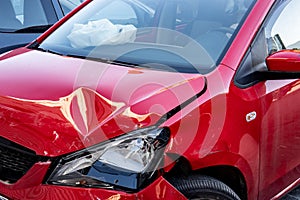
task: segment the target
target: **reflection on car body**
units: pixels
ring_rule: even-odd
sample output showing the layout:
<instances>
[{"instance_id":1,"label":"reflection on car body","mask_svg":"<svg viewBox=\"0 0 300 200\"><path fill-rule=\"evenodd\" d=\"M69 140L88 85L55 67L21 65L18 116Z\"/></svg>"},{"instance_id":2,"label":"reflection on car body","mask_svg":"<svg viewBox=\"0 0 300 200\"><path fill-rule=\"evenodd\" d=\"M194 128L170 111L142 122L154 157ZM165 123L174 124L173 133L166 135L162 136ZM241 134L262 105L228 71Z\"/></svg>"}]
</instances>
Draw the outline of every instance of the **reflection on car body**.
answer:
<instances>
[{"instance_id":1,"label":"reflection on car body","mask_svg":"<svg viewBox=\"0 0 300 200\"><path fill-rule=\"evenodd\" d=\"M300 170L300 106L298 102L300 79L300 30L298 14L300 0L141 0L88 0L28 46L0 55L0 195L14 199L30 198L35 199L224 199L230 200L249 199L278 199L299 185Z\"/></svg>"}]
</instances>

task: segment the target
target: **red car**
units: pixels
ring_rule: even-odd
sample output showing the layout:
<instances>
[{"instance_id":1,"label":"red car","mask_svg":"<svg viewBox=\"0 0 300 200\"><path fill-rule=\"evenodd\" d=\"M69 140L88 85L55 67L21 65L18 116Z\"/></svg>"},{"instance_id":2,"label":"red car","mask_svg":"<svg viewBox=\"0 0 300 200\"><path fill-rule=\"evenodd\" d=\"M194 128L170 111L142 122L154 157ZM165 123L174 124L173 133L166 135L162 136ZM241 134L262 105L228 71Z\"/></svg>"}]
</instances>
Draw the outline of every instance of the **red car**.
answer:
<instances>
[{"instance_id":1,"label":"red car","mask_svg":"<svg viewBox=\"0 0 300 200\"><path fill-rule=\"evenodd\" d=\"M300 51L299 0L96 0L88 0L57 23L29 46L0 55L0 199L105 199L109 200L124 199L262 199L279 199L300 184L300 102Z\"/></svg>"}]
</instances>

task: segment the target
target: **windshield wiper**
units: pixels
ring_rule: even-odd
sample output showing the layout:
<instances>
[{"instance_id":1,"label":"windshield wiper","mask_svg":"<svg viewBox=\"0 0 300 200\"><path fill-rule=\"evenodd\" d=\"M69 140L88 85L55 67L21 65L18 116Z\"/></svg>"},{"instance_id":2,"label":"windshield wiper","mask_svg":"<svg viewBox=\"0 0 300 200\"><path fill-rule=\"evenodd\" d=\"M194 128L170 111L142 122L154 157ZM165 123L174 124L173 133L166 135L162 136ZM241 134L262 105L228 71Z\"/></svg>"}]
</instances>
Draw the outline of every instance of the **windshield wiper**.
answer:
<instances>
[{"instance_id":1,"label":"windshield wiper","mask_svg":"<svg viewBox=\"0 0 300 200\"><path fill-rule=\"evenodd\" d=\"M44 49L40 47L36 47L31 49L39 50L43 52L51 53L54 54L59 55L63 55L63 54L52 50L46 49Z\"/></svg>"},{"instance_id":2,"label":"windshield wiper","mask_svg":"<svg viewBox=\"0 0 300 200\"><path fill-rule=\"evenodd\" d=\"M14 31L14 33L42 33L44 32L52 26L54 24L50 24L48 25L43 25L33 26L27 27L20 29Z\"/></svg>"},{"instance_id":3,"label":"windshield wiper","mask_svg":"<svg viewBox=\"0 0 300 200\"><path fill-rule=\"evenodd\" d=\"M0 33L13 33L17 30L16 29L8 28L0 28Z\"/></svg>"},{"instance_id":4,"label":"windshield wiper","mask_svg":"<svg viewBox=\"0 0 300 200\"><path fill-rule=\"evenodd\" d=\"M93 61L101 62L103 63L119 65L127 67L136 68L148 68L148 67L143 65L127 62L115 59L116 60L112 60L108 58L100 58L87 56L81 55L69 54L64 55L67 56L76 58L85 59Z\"/></svg>"}]
</instances>

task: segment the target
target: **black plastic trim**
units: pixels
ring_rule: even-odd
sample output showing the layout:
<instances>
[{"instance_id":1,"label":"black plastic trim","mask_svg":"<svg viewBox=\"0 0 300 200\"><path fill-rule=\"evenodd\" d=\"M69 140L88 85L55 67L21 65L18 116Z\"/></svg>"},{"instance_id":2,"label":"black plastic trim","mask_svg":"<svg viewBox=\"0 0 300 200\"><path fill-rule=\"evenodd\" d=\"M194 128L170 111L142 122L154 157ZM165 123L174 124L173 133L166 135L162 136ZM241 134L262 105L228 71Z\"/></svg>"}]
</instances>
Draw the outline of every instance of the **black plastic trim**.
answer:
<instances>
[{"instance_id":1,"label":"black plastic trim","mask_svg":"<svg viewBox=\"0 0 300 200\"><path fill-rule=\"evenodd\" d=\"M49 158L37 155L36 154L35 152L18 144L6 139L2 137L0 137L0 172L0 179L3 181L7 181L12 184L16 182L24 176L32 167L35 163L40 162L45 162L49 160Z\"/></svg>"}]
</instances>

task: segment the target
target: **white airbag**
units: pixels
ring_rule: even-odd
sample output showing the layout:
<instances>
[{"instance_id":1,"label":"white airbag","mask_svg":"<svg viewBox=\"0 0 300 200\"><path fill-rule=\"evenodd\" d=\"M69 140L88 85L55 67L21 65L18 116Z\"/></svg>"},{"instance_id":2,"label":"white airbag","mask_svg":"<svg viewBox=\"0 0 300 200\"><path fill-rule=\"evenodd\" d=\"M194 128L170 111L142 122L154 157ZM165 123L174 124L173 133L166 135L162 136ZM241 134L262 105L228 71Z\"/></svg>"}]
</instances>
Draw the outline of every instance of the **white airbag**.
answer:
<instances>
[{"instance_id":1,"label":"white airbag","mask_svg":"<svg viewBox=\"0 0 300 200\"><path fill-rule=\"evenodd\" d=\"M70 42L72 47L77 48L84 48L93 46L108 45L113 45L122 44L135 41L136 36L136 32L137 30L135 26L131 25L123 25L117 24L115 25L107 19L103 19L95 21L90 21L86 24L74 24L73 28L68 36Z\"/></svg>"}]
</instances>

